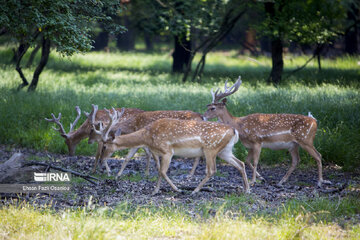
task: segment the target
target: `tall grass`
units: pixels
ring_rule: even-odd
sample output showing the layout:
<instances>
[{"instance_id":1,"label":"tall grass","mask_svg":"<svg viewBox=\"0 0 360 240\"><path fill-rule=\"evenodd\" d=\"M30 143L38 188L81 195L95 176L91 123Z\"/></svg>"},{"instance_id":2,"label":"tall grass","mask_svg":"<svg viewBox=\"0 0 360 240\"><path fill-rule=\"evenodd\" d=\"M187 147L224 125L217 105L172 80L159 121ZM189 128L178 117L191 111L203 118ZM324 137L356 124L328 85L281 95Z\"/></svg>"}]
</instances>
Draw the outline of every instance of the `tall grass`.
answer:
<instances>
[{"instance_id":1,"label":"tall grass","mask_svg":"<svg viewBox=\"0 0 360 240\"><path fill-rule=\"evenodd\" d=\"M199 211L195 213L185 206L170 206L150 204L142 207L133 207L126 203L120 203L116 208L103 207L94 209L90 205L79 209L56 212L47 207L39 209L25 204L7 206L0 209L0 236L5 239L170 239L301 239L358 239L360 235L360 226L356 219L356 214L359 214L359 202L352 199L340 200L335 202L328 199L321 199L317 200L291 201L278 208L273 210L275 214L271 214L261 211L247 216L240 210L235 211L227 210L226 207L218 208L215 214L204 218Z\"/></svg>"},{"instance_id":2,"label":"tall grass","mask_svg":"<svg viewBox=\"0 0 360 240\"><path fill-rule=\"evenodd\" d=\"M332 162L353 170L360 165L360 155L357 151L360 147L360 100L359 87L360 71L357 65L358 59L350 57L322 61L323 71L317 71L317 66L313 64L295 75L291 75L277 88L264 84L271 65L270 59L261 57L254 60L238 55L234 52L217 52L209 55L202 83L181 83L181 75L171 75L171 56L166 53L150 54L133 52L127 53L91 53L84 55L77 55L71 58L62 58L55 54L51 54L50 61L41 76L37 91L30 94L24 91L13 91L21 81L13 65L9 64L12 56L9 49L0 48L0 143L23 146L41 150L65 153L67 150L62 138L51 129L51 125L43 120L52 113L62 113L62 121L66 129L75 117L74 106L79 105L82 110L89 111L92 103L98 104L100 108L114 106L137 107L145 110L186 109L201 112L206 111L206 105L211 102L210 88L221 87L226 79L234 80L241 74L244 83L237 93L229 98L228 108L233 115L240 116L258 112L269 113L289 113L306 114L310 111L317 118L319 126L315 145L324 158L324 162ZM268 163L286 161L289 157L282 151L271 151L263 150L261 158ZM285 57L285 75L305 61L305 57ZM88 145L84 140L77 149L78 154L94 154L94 146ZM244 158L246 151L239 143L236 148L237 155ZM34 69L24 69L25 75L30 78ZM311 158L302 152L302 158L306 163Z\"/></svg>"}]
</instances>

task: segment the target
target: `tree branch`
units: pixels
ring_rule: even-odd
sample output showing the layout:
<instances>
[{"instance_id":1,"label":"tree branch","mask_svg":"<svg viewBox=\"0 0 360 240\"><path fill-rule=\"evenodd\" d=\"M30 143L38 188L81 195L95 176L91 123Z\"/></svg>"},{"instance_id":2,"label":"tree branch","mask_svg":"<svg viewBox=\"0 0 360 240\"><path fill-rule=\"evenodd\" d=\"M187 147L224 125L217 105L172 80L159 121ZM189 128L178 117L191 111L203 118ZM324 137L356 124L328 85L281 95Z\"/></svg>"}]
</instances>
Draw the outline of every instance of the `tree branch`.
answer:
<instances>
[{"instance_id":1,"label":"tree branch","mask_svg":"<svg viewBox=\"0 0 360 240\"><path fill-rule=\"evenodd\" d=\"M245 8L245 9L232 18L231 19L231 14L232 14L234 10L232 9L228 10L228 11L225 15L220 28L218 32L208 39L205 40L206 42L202 44L204 47L203 53L201 59L198 64L192 78L192 82L193 81L199 76L202 74L204 69L206 56L208 52L209 52L218 45L218 44L233 28L238 20L244 15L247 10L247 8Z\"/></svg>"},{"instance_id":2,"label":"tree branch","mask_svg":"<svg viewBox=\"0 0 360 240\"><path fill-rule=\"evenodd\" d=\"M16 65L16 70L17 70L19 74L21 79L22 79L23 83L19 85L17 89L18 91L29 84L25 76L22 71L20 64L23 57L27 51L29 47L29 44L21 43L18 48L17 52L15 53Z\"/></svg>"},{"instance_id":3,"label":"tree branch","mask_svg":"<svg viewBox=\"0 0 360 240\"><path fill-rule=\"evenodd\" d=\"M284 80L289 78L292 75L306 67L308 63L312 60L317 56L319 56L322 49L324 45L323 44L319 44L314 51L314 52L311 58L308 59L305 63L305 64L298 68L290 72L284 79Z\"/></svg>"},{"instance_id":4,"label":"tree branch","mask_svg":"<svg viewBox=\"0 0 360 240\"><path fill-rule=\"evenodd\" d=\"M32 166L36 165L43 166L47 167L48 169L52 169L64 172L68 172L76 176L80 177L93 184L95 185L98 184L90 179L93 179L99 181L100 181L98 178L88 175L83 174L72 170L63 168L61 167L55 166L49 163L39 162L30 162L23 165L26 166Z\"/></svg>"}]
</instances>

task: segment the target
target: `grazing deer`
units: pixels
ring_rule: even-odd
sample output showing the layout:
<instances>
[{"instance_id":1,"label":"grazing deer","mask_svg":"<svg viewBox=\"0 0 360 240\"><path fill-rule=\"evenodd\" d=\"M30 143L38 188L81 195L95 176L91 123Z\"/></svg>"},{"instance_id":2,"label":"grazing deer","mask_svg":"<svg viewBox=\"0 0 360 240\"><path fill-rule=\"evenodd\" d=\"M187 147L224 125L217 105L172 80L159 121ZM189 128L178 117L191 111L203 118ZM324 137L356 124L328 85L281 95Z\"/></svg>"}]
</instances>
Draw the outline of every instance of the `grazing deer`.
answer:
<instances>
[{"instance_id":1,"label":"grazing deer","mask_svg":"<svg viewBox=\"0 0 360 240\"><path fill-rule=\"evenodd\" d=\"M224 93L217 89L215 93L211 90L212 98L212 103L208 105L204 117L209 119L217 117L220 121L233 127L239 131L239 137L241 142L248 150L246 161L253 171L252 179L250 184L254 184L256 180L256 176L259 175L256 171L261 149L262 147L276 150L281 149L287 149L290 153L292 158L292 162L291 166L285 175L277 185L281 185L287 180L296 167L300 160L299 151L299 146L306 151L316 160L318 168L318 186L321 187L322 183L331 183L328 181L323 180L321 155L314 147L313 142L317 129L317 122L311 115L307 116L292 114L253 114L242 117L233 117L226 108L226 97L237 91L242 82L240 77L233 86L228 88L226 81ZM254 166L251 165L252 158Z\"/></svg>"},{"instance_id":2,"label":"grazing deer","mask_svg":"<svg viewBox=\"0 0 360 240\"><path fill-rule=\"evenodd\" d=\"M53 127L54 130L59 132L62 137L65 138L65 142L68 147L70 157L74 155L77 144L82 140L89 137L91 133L92 128L92 124L96 122L109 122L108 116L105 110L99 110L94 114L93 114L91 119L86 119L80 127L76 131L74 128L81 116L81 112L80 107L76 106L77 117L71 125L70 123L70 132L66 133L62 124L60 121L61 117L61 113L60 112L57 118L51 113L52 119L45 118L46 121L55 123L59 128L57 129ZM145 111L139 109L133 108L125 108L122 120L126 120L140 113ZM147 157L146 173L148 176L149 170L150 159L151 157L150 152L146 151ZM138 149L131 149L127 156L128 159L131 159ZM98 158L102 148L102 142L99 142L97 151L96 156ZM97 167L94 167L92 171L94 173ZM89 144L91 144L96 141L89 141ZM84 114L88 116L86 112Z\"/></svg>"},{"instance_id":3,"label":"grazing deer","mask_svg":"<svg viewBox=\"0 0 360 240\"><path fill-rule=\"evenodd\" d=\"M192 194L198 192L201 188L216 172L216 156L218 156L237 168L241 174L244 182L244 191L249 194L250 190L245 170L245 165L233 155L232 150L233 146L238 140L238 132L230 126L221 123L192 120L182 120L165 118L154 121L145 127L132 133L125 135L120 135L122 128L118 129L114 136L108 136L111 129L119 120L122 114L114 110L113 112L108 111L110 122L105 128L100 125L99 130L93 129L103 140L104 144L100 159L103 160L110 156L114 151L129 148L133 148L143 146L147 146L153 154L158 166L159 177L153 195L159 192L162 177L166 180L175 191L180 192L180 191L167 176L167 172L173 155L184 157L196 157L205 156L206 162L206 176L195 189Z\"/></svg>"},{"instance_id":4,"label":"grazing deer","mask_svg":"<svg viewBox=\"0 0 360 240\"><path fill-rule=\"evenodd\" d=\"M136 131L159 119L166 118L178 119L183 120L196 120L201 121L205 118L199 113L189 111L146 111L133 116L132 118L123 119L123 118L111 127L109 134L114 138L117 130L121 128L121 134L128 134ZM89 143L96 141L101 142L101 137L96 130L100 128L100 125L103 125L103 122L96 123L93 119L97 111L97 106L92 104L93 110L88 116L89 121L92 122L94 127L89 136ZM189 174L189 178L193 176L195 172L196 168L199 163L200 158L196 158L192 168ZM126 157L117 176L117 179L123 172L123 171L130 160L130 158ZM104 165L109 175L110 171L106 160L100 164ZM98 163L99 155L97 154L96 158L95 167L96 167ZM129 153L129 156L132 150L136 152L136 148L132 148ZM148 154L148 159L150 158L150 154ZM109 111L113 114L112 110ZM148 174L148 167L147 172Z\"/></svg>"}]
</instances>

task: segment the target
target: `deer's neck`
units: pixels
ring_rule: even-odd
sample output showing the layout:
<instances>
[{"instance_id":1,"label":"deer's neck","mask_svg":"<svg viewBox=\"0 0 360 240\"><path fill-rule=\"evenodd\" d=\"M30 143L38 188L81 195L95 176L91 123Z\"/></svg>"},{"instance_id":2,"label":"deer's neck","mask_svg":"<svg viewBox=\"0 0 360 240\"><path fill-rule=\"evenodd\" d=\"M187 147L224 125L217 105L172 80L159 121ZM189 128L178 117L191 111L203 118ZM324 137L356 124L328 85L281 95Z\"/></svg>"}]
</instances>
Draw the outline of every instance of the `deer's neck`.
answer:
<instances>
[{"instance_id":1,"label":"deer's neck","mask_svg":"<svg viewBox=\"0 0 360 240\"><path fill-rule=\"evenodd\" d=\"M229 111L225 108L221 115L218 116L218 118L220 121L221 122L232 126L232 125L236 124L235 121L235 117L232 116Z\"/></svg>"},{"instance_id":2,"label":"deer's neck","mask_svg":"<svg viewBox=\"0 0 360 240\"><path fill-rule=\"evenodd\" d=\"M77 130L70 133L69 133L67 138L73 143L76 144L80 142L83 139L87 138L89 135L91 130L91 126L88 121L85 121Z\"/></svg>"},{"instance_id":3,"label":"deer's neck","mask_svg":"<svg viewBox=\"0 0 360 240\"><path fill-rule=\"evenodd\" d=\"M119 148L121 147L122 149L123 147L128 148L132 148L141 146L146 145L146 139L147 139L145 135L146 135L145 129L142 129L140 130L129 134L117 136L114 142Z\"/></svg>"}]
</instances>

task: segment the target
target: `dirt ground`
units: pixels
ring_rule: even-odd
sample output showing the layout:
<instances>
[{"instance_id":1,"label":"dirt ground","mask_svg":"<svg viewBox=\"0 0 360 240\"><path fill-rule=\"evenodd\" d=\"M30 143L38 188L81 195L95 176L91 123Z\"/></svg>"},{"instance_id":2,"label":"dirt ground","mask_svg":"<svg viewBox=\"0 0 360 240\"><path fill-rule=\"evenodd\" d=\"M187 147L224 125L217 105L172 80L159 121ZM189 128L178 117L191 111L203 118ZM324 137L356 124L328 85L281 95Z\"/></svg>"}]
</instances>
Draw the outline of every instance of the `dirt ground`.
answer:
<instances>
[{"instance_id":1,"label":"dirt ground","mask_svg":"<svg viewBox=\"0 0 360 240\"><path fill-rule=\"evenodd\" d=\"M151 204L175 204L191 206L206 202L220 203L225 201L226 197L233 196L243 196L242 190L243 184L240 174L234 167L219 161L217 165L217 174L209 180L202 191L194 195L190 195L191 192L205 176L205 167L203 159L200 163L192 179L187 178L193 163L193 159L173 159L169 169L168 174L176 186L183 190L182 194L174 192L167 182L163 180L159 194L151 195L156 182L157 174L155 163L151 161L150 176L144 177L145 159L143 155L137 155L127 166L120 180L115 181L114 177L107 177L104 170L98 170L97 177L101 180L95 185L82 179L71 182L72 192L49 194L7 194L1 193L1 204L7 203L12 199L24 200L39 205L51 205L56 209L79 207L89 204L89 198L95 206L115 206L120 202L127 202L134 205L141 206ZM350 195L360 196L360 175L353 173L343 172L339 166L324 164L324 179L332 181L332 185L325 185L321 188L316 187L317 177L317 171L316 166L298 167L290 177L283 187L277 187L276 183L281 179L290 165L265 166L260 163L259 173L265 178L266 182L257 182L251 189L250 200L246 207L250 211L254 211L271 209L291 199L301 199L316 198L324 196L336 201L342 197ZM4 145L0 145L0 163L6 161L16 152L22 152L28 160L45 161L51 161L55 165L71 169L78 172L89 173L94 163L94 157L82 156L70 156L36 151L27 149L12 148ZM108 159L113 176L118 172L124 159ZM247 168L248 179L251 177L251 171Z\"/></svg>"}]
</instances>

